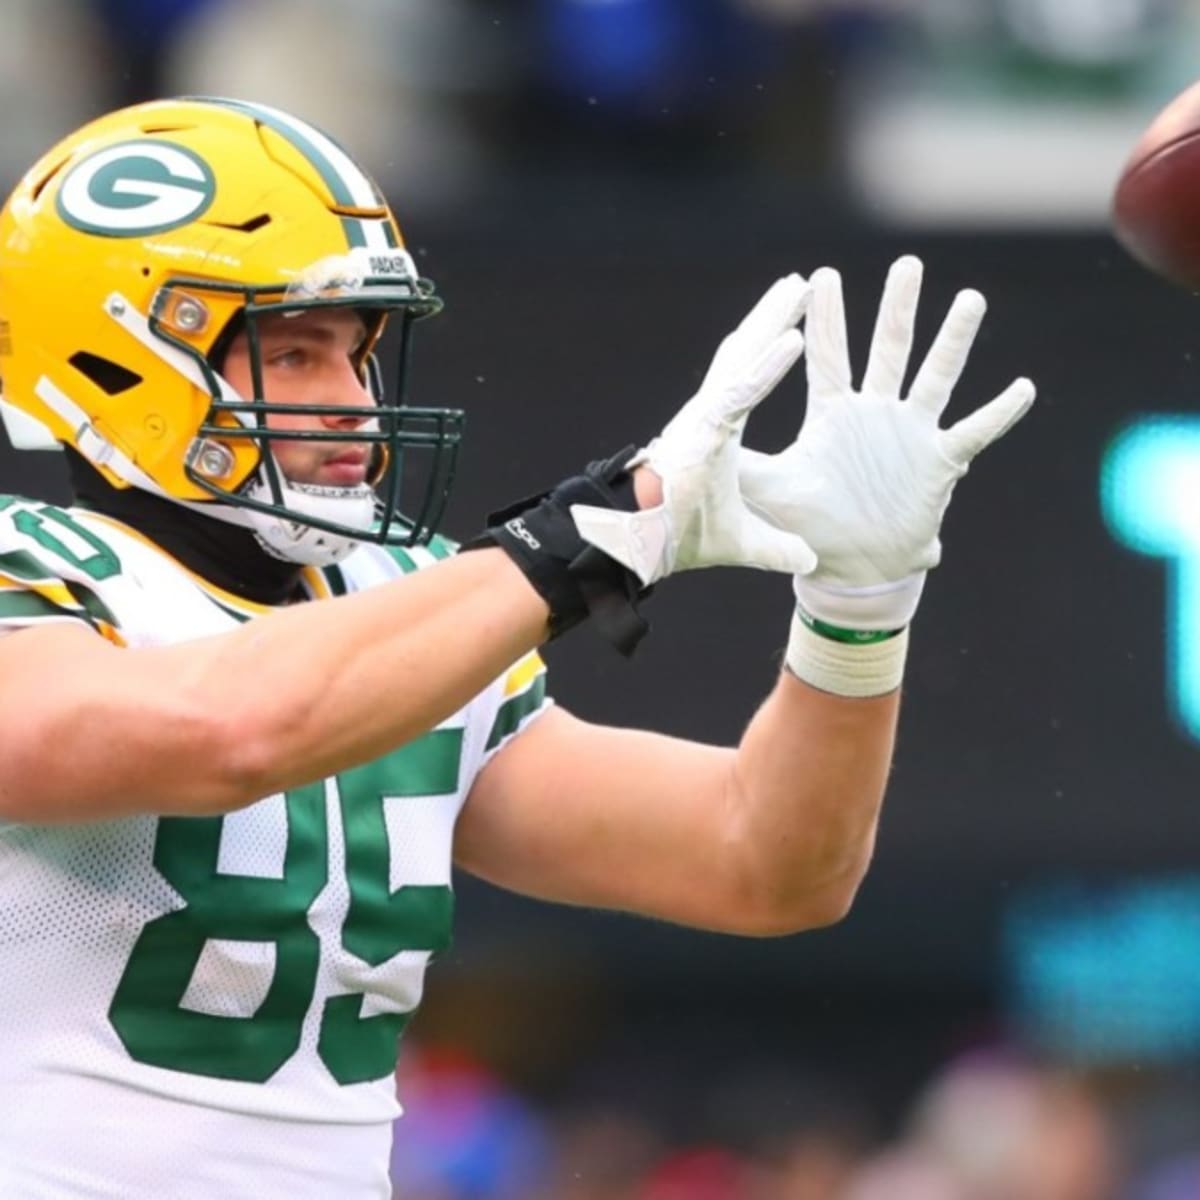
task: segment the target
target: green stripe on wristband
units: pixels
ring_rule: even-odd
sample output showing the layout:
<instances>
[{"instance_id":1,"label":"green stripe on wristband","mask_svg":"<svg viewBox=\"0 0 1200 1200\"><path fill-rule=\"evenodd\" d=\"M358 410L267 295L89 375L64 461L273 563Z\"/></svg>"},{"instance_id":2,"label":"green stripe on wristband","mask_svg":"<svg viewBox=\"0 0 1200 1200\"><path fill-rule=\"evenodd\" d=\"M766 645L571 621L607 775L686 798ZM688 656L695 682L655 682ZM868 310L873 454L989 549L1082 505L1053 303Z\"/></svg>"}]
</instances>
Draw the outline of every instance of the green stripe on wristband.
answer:
<instances>
[{"instance_id":1,"label":"green stripe on wristband","mask_svg":"<svg viewBox=\"0 0 1200 1200\"><path fill-rule=\"evenodd\" d=\"M903 627L892 630L879 631L846 629L829 624L814 617L798 605L796 611L801 622L814 633L829 640L845 644L870 645L890 640L903 632Z\"/></svg>"}]
</instances>

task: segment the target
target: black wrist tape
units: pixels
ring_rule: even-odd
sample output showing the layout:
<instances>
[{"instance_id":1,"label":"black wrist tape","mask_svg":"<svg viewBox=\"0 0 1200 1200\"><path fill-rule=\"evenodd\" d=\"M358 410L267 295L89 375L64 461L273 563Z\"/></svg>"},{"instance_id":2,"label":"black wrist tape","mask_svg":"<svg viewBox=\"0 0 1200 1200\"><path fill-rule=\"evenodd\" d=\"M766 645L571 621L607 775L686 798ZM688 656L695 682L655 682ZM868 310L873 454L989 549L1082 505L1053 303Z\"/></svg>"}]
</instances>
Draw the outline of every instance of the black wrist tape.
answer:
<instances>
[{"instance_id":1,"label":"black wrist tape","mask_svg":"<svg viewBox=\"0 0 1200 1200\"><path fill-rule=\"evenodd\" d=\"M486 530L462 545L461 552L497 545L512 558L550 607L550 636L555 639L590 616L601 634L628 657L650 627L637 610L637 602L651 592L632 571L582 539L568 508L575 503L632 512L638 510L631 474L624 467L636 451L631 445L605 461L590 462L583 473L566 479L548 491L533 495L488 515Z\"/></svg>"}]
</instances>

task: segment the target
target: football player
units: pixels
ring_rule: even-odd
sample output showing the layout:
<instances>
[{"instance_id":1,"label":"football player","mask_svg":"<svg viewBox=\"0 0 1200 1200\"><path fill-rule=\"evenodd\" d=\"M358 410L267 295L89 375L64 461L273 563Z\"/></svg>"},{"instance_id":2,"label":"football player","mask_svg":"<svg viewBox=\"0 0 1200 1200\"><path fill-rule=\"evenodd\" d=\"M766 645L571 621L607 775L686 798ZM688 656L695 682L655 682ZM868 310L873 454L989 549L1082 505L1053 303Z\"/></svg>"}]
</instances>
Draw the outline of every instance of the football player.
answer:
<instances>
[{"instance_id":1,"label":"football player","mask_svg":"<svg viewBox=\"0 0 1200 1200\"><path fill-rule=\"evenodd\" d=\"M144 104L99 118L53 148L21 180L0 215L0 411L15 446L65 448L78 500L67 508L9 496L0 506L0 1196L52 1198L385 1198L397 1039L420 999L425 965L450 939L453 866L528 895L754 936L829 924L843 916L868 865L890 757L908 634L952 486L975 454L1023 414L1034 394L1025 379L948 430L938 423L984 311L978 292L959 293L906 399L900 399L922 269L904 258L889 273L864 379L853 386L838 273L782 277L720 346L700 389L648 444L601 457L547 492L502 509L458 552L435 531L461 433L458 411L412 406L381 394L373 355L386 322L398 328L400 389L412 327L440 309L375 183L341 147L302 119L251 102L196 98ZM675 572L723 565L758 566L795 580L784 669L736 748L589 724L548 703L539 645L587 619L626 652L646 630L638 607L647 590ZM745 419L801 355L803 315L808 343L808 414L793 444L775 456L741 447ZM417 477L429 485L401 511L400 494Z\"/></svg>"}]
</instances>

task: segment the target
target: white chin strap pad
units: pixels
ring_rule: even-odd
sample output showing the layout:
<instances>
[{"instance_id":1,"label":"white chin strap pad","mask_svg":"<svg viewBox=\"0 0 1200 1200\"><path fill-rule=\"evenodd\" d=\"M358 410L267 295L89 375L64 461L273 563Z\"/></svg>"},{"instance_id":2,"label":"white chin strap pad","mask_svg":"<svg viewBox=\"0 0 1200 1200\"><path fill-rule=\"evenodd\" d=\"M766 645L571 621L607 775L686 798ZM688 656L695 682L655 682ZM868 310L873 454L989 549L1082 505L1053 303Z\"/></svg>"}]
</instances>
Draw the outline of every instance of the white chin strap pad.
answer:
<instances>
[{"instance_id":1,"label":"white chin strap pad","mask_svg":"<svg viewBox=\"0 0 1200 1200\"><path fill-rule=\"evenodd\" d=\"M351 536L334 533L281 516L245 509L249 524L263 548L274 557L304 565L327 566L344 559L360 542ZM335 488L289 482L282 489L281 501L290 511L302 516L309 516L366 532L370 530L375 516L375 497L372 489L366 484L351 488ZM269 486L259 482L248 493L253 499L268 503L273 500Z\"/></svg>"}]
</instances>

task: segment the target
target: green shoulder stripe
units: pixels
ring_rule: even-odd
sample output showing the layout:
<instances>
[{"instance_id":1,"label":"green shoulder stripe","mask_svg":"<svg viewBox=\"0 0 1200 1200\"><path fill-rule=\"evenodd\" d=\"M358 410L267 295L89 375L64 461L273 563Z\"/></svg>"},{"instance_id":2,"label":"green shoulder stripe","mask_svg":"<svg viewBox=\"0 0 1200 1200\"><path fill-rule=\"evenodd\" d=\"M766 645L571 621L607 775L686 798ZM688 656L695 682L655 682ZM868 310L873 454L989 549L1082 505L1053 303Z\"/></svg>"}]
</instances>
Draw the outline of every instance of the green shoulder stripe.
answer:
<instances>
[{"instance_id":1,"label":"green shoulder stripe","mask_svg":"<svg viewBox=\"0 0 1200 1200\"><path fill-rule=\"evenodd\" d=\"M97 628L101 622L115 629L118 625L117 619L101 598L88 588L72 582L55 586L48 595L32 590L11 589L0 591L0 622L29 621L67 617L84 621Z\"/></svg>"},{"instance_id":2,"label":"green shoulder stripe","mask_svg":"<svg viewBox=\"0 0 1200 1200\"><path fill-rule=\"evenodd\" d=\"M453 556L459 550L459 543L441 534L435 534L426 547L435 559L442 560Z\"/></svg>"},{"instance_id":3,"label":"green shoulder stripe","mask_svg":"<svg viewBox=\"0 0 1200 1200\"><path fill-rule=\"evenodd\" d=\"M428 543L422 546L403 547L396 545L385 544L383 548L400 567L405 574L430 566L435 562L451 557L458 550L458 543L437 533Z\"/></svg>"},{"instance_id":4,"label":"green shoulder stripe","mask_svg":"<svg viewBox=\"0 0 1200 1200\"><path fill-rule=\"evenodd\" d=\"M332 594L336 597L345 595L347 591L345 576L341 568L335 564L323 568L323 575L330 588Z\"/></svg>"},{"instance_id":5,"label":"green shoulder stripe","mask_svg":"<svg viewBox=\"0 0 1200 1200\"><path fill-rule=\"evenodd\" d=\"M16 581L23 583L36 583L55 582L61 579L61 573L41 562L31 554L22 550L16 550L0 554L0 573Z\"/></svg>"},{"instance_id":6,"label":"green shoulder stripe","mask_svg":"<svg viewBox=\"0 0 1200 1200\"><path fill-rule=\"evenodd\" d=\"M78 619L81 615L59 607L36 593L23 591L0 591L0 622L32 620L70 616Z\"/></svg>"},{"instance_id":7,"label":"green shoulder stripe","mask_svg":"<svg viewBox=\"0 0 1200 1200\"><path fill-rule=\"evenodd\" d=\"M536 677L527 690L508 699L499 709L487 740L485 750L489 751L495 748L507 737L516 731L525 719L541 707L545 698L546 676L544 671Z\"/></svg>"},{"instance_id":8,"label":"green shoulder stripe","mask_svg":"<svg viewBox=\"0 0 1200 1200\"><path fill-rule=\"evenodd\" d=\"M100 597L92 590L83 585L72 582L67 582L66 587L76 602L86 615L90 622L102 621L115 628L119 625L116 617Z\"/></svg>"}]
</instances>

